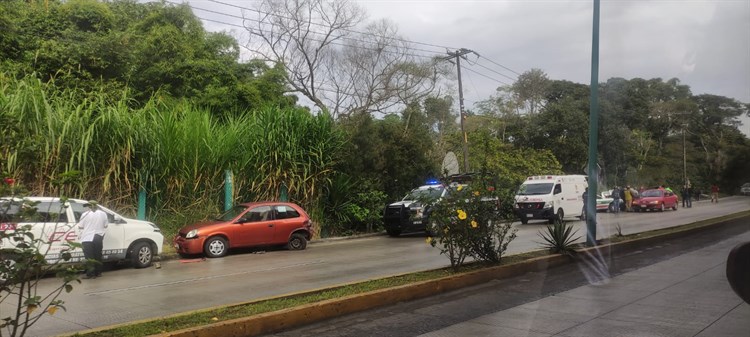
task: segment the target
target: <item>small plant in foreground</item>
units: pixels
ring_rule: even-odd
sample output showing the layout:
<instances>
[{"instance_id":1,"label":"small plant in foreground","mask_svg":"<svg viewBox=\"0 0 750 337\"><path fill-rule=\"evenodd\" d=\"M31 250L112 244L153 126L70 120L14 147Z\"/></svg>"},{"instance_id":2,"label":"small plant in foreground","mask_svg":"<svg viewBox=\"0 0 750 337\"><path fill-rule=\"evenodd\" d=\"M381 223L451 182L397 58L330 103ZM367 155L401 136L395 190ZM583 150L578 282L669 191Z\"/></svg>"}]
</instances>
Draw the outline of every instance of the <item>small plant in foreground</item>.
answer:
<instances>
[{"instance_id":1,"label":"small plant in foreground","mask_svg":"<svg viewBox=\"0 0 750 337\"><path fill-rule=\"evenodd\" d=\"M547 225L546 230L540 230L538 234L544 241L541 244L552 253L558 253L566 255L571 255L575 254L574 246L574 242L580 238L580 236L576 236L577 230L573 231L573 226L566 223L556 218L554 224Z\"/></svg>"},{"instance_id":2,"label":"small plant in foreground","mask_svg":"<svg viewBox=\"0 0 750 337\"><path fill-rule=\"evenodd\" d=\"M615 225L615 229L616 233L615 236L618 237L622 237L624 236L622 232L622 228L620 224L619 223Z\"/></svg>"}]
</instances>

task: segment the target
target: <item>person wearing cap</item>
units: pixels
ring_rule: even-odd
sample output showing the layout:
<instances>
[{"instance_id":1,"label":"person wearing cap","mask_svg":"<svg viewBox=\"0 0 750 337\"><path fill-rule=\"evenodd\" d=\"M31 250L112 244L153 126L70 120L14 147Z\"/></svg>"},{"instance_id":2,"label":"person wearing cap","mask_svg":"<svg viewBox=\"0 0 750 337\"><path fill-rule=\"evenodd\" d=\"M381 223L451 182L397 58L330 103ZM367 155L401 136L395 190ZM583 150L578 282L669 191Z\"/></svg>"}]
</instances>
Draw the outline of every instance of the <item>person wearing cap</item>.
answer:
<instances>
[{"instance_id":1,"label":"person wearing cap","mask_svg":"<svg viewBox=\"0 0 750 337\"><path fill-rule=\"evenodd\" d=\"M103 240L109 221L106 213L99 208L96 201L92 200L83 205L90 209L82 214L78 226L81 230L80 238L83 248L84 257L88 261L94 260L96 262L89 263L87 267L85 279L95 278L101 276L102 266L102 260Z\"/></svg>"}]
</instances>

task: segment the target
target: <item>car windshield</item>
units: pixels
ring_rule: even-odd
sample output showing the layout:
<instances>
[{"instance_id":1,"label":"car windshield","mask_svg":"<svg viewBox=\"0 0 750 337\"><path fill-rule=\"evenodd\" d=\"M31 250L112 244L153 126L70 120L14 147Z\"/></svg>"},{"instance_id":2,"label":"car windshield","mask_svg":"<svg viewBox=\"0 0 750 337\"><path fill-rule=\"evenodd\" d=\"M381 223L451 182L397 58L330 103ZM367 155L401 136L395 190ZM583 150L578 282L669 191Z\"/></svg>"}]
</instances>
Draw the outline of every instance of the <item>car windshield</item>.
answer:
<instances>
[{"instance_id":1,"label":"car windshield","mask_svg":"<svg viewBox=\"0 0 750 337\"><path fill-rule=\"evenodd\" d=\"M239 206L235 206L229 210L217 217L215 220L220 221L230 221L234 219L242 213L248 208L245 206L237 205Z\"/></svg>"},{"instance_id":2,"label":"car windshield","mask_svg":"<svg viewBox=\"0 0 750 337\"><path fill-rule=\"evenodd\" d=\"M405 196L403 200L407 201L408 200L433 200L437 199L441 197L444 190L444 186L440 185L431 186L426 188L421 188L415 189Z\"/></svg>"},{"instance_id":3,"label":"car windshield","mask_svg":"<svg viewBox=\"0 0 750 337\"><path fill-rule=\"evenodd\" d=\"M663 196L663 191L659 190L646 190L648 191L644 191L641 195L641 197L659 197Z\"/></svg>"},{"instance_id":4,"label":"car windshield","mask_svg":"<svg viewBox=\"0 0 750 337\"><path fill-rule=\"evenodd\" d=\"M519 189L517 195L542 195L550 193L554 185L553 183L538 183L534 184L522 184Z\"/></svg>"}]
</instances>

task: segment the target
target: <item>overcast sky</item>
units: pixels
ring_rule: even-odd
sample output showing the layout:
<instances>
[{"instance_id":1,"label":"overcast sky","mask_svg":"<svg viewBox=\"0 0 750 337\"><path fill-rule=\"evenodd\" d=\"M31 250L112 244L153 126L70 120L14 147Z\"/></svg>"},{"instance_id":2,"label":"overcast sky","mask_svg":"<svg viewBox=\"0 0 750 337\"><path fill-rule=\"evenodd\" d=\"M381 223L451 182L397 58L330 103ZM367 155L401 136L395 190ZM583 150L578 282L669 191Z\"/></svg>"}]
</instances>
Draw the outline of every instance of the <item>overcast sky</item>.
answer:
<instances>
[{"instance_id":1,"label":"overcast sky","mask_svg":"<svg viewBox=\"0 0 750 337\"><path fill-rule=\"evenodd\" d=\"M504 66L520 73L533 68L542 69L553 79L589 84L591 73L591 57L593 0L579 1L509 1L361 0L356 2L366 10L369 21L385 18L395 23L404 38L433 45L472 49L487 59L478 59L479 65L464 64L471 70L464 72L464 93L467 107L480 100L488 98L500 84L496 79L510 84L517 75L499 66ZM612 77L635 78L678 78L690 87L694 94L709 93L731 97L744 102L750 102L750 0L701 1L681 0L674 1L602 0L601 5L600 32L600 64L599 81L603 82ZM241 10L206 1L190 1L193 5L239 15ZM222 0L251 8L255 1ZM217 23L205 22L208 30L228 30ZM416 48L441 52L444 48L416 44ZM744 132L750 136L750 120L745 118ZM197 16L212 17L196 10Z\"/></svg>"}]
</instances>

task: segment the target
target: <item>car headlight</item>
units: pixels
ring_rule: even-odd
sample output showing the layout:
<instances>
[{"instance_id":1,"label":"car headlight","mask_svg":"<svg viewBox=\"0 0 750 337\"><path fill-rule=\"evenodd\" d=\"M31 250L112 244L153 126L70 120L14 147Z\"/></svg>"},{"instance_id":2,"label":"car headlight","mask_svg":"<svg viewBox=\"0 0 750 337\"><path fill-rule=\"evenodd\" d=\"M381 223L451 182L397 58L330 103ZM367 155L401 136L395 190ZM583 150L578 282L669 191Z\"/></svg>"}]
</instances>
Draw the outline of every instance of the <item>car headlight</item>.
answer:
<instances>
[{"instance_id":1,"label":"car headlight","mask_svg":"<svg viewBox=\"0 0 750 337\"><path fill-rule=\"evenodd\" d=\"M187 233L186 238L189 239L194 238L198 236L198 231L197 229L193 229Z\"/></svg>"},{"instance_id":2,"label":"car headlight","mask_svg":"<svg viewBox=\"0 0 750 337\"><path fill-rule=\"evenodd\" d=\"M549 209L553 207L554 206L550 203L545 203L544 208L545 209Z\"/></svg>"},{"instance_id":3,"label":"car headlight","mask_svg":"<svg viewBox=\"0 0 750 337\"><path fill-rule=\"evenodd\" d=\"M651 201L650 204L657 204L657 205L661 202L659 201Z\"/></svg>"},{"instance_id":4,"label":"car headlight","mask_svg":"<svg viewBox=\"0 0 750 337\"><path fill-rule=\"evenodd\" d=\"M160 232L160 228L154 224L149 222L148 225L149 225L153 228L154 232Z\"/></svg>"}]
</instances>

